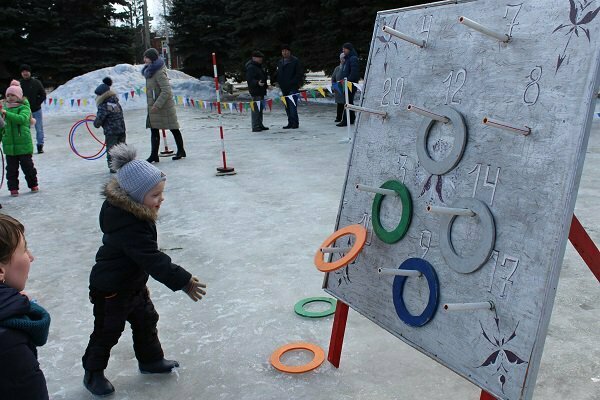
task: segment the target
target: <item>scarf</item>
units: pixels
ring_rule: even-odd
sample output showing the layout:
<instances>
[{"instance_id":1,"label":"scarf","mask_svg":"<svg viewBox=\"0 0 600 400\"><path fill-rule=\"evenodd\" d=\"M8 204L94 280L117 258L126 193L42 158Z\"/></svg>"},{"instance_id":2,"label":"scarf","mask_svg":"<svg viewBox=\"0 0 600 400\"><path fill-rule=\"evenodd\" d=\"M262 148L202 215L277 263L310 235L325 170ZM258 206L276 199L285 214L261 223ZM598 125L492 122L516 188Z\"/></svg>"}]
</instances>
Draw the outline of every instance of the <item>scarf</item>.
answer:
<instances>
[{"instance_id":1,"label":"scarf","mask_svg":"<svg viewBox=\"0 0 600 400\"><path fill-rule=\"evenodd\" d=\"M162 58L158 58L157 60L149 64L146 64L143 68L141 72L143 76L147 79L151 78L154 74L162 68L165 64Z\"/></svg>"},{"instance_id":2,"label":"scarf","mask_svg":"<svg viewBox=\"0 0 600 400\"><path fill-rule=\"evenodd\" d=\"M19 107L23 105L23 100L20 100L16 102L10 102L6 101L6 107L9 108L15 108Z\"/></svg>"},{"instance_id":3,"label":"scarf","mask_svg":"<svg viewBox=\"0 0 600 400\"><path fill-rule=\"evenodd\" d=\"M47 341L50 323L51 319L49 313L43 308L37 304L32 302L28 313L17 317L9 318L0 322L0 327L3 327L22 331L27 334L35 346L43 346Z\"/></svg>"}]
</instances>

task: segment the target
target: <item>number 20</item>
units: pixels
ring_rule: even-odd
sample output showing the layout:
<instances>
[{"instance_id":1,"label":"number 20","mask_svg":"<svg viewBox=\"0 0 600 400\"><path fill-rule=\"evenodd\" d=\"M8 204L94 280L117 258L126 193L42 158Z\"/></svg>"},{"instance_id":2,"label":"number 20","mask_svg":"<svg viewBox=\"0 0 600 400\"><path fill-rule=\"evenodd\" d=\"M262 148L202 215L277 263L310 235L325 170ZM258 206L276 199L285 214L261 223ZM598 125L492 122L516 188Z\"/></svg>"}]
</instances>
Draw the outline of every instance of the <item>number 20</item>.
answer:
<instances>
[{"instance_id":1,"label":"number 20","mask_svg":"<svg viewBox=\"0 0 600 400\"><path fill-rule=\"evenodd\" d=\"M393 98L392 99L392 103L397 106L400 105L402 98L404 86L404 79L405 78L401 77L396 79ZM388 78L384 81L383 88L383 96L381 102L381 106L388 106L390 103L386 98L391 91L392 87L392 78Z\"/></svg>"}]
</instances>

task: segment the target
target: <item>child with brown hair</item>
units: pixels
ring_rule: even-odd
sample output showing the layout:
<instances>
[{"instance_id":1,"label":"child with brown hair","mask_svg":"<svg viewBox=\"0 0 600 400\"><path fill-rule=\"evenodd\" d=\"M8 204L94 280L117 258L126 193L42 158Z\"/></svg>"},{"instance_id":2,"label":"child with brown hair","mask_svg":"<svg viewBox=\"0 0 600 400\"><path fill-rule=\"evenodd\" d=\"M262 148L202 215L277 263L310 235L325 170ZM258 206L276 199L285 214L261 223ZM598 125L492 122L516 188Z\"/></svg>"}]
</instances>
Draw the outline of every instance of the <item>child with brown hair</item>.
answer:
<instances>
[{"instance_id":1,"label":"child with brown hair","mask_svg":"<svg viewBox=\"0 0 600 400\"><path fill-rule=\"evenodd\" d=\"M105 199L100 212L100 227L103 233L102 244L96 255L96 262L90 274L90 299L94 306L94 329L82 360L85 372L83 385L94 395L105 396L114 392L114 387L103 374L109 360L111 348L116 345L125 327L126 322L130 323L133 336L133 346L141 373L168 373L180 364L176 361L166 360L158 337L157 324L159 317L150 298L146 284L150 275L173 291L182 290L194 301L199 301L205 294L206 286L181 267L171 262L171 258L159 250L157 242L156 220L162 203L166 177L160 170L147 161L135 159L136 155L135 149L125 144L118 144L111 149L111 168L116 171L116 176L107 183L104 190Z\"/></svg>"},{"instance_id":2,"label":"child with brown hair","mask_svg":"<svg viewBox=\"0 0 600 400\"><path fill-rule=\"evenodd\" d=\"M5 400L35 399L44 400L48 399L48 395L45 377L39 366L36 346L43 346L47 340L50 322L50 316L42 307L32 301L22 292L25 287L33 257L28 249L24 234L24 228L21 223L8 215L0 214L0 360L0 388L1 398Z\"/></svg>"}]
</instances>

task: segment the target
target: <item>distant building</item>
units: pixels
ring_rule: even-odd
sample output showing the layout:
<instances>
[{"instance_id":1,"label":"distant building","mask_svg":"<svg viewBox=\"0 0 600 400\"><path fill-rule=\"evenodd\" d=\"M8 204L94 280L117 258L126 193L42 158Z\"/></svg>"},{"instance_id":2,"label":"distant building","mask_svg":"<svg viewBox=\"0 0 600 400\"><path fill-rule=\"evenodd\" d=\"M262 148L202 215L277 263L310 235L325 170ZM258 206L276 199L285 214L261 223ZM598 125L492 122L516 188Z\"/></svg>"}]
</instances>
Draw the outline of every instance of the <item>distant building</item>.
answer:
<instances>
[{"instance_id":1,"label":"distant building","mask_svg":"<svg viewBox=\"0 0 600 400\"><path fill-rule=\"evenodd\" d=\"M169 65L167 46L167 42L166 37L154 37L151 41L152 47L159 51L160 54L162 54L166 64ZM179 69L182 65L182 61L176 51L174 40L172 37L169 37L169 44L171 57L170 64L170 69Z\"/></svg>"}]
</instances>

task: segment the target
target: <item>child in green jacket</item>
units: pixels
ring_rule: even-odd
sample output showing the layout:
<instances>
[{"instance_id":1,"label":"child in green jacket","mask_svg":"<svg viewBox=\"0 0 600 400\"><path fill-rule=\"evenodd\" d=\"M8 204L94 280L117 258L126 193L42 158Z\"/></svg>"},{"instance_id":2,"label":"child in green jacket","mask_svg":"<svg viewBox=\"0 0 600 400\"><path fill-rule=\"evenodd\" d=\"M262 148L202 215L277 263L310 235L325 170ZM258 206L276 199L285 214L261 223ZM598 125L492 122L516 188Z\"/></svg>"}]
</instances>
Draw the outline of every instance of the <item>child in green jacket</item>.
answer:
<instances>
[{"instance_id":1,"label":"child in green jacket","mask_svg":"<svg viewBox=\"0 0 600 400\"><path fill-rule=\"evenodd\" d=\"M25 177L28 186L33 193L39 191L37 176L37 172L34 166L32 155L33 153L33 144L30 131L30 126L31 112L28 100L23 97L23 92L18 81L13 80L10 87L6 90L6 101L1 112L6 126L0 130L0 138L6 158L7 185L12 197L16 197L19 193L19 182L18 178L20 165Z\"/></svg>"}]
</instances>

